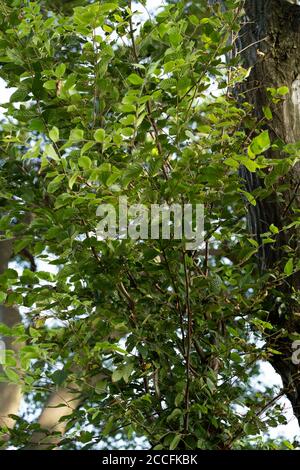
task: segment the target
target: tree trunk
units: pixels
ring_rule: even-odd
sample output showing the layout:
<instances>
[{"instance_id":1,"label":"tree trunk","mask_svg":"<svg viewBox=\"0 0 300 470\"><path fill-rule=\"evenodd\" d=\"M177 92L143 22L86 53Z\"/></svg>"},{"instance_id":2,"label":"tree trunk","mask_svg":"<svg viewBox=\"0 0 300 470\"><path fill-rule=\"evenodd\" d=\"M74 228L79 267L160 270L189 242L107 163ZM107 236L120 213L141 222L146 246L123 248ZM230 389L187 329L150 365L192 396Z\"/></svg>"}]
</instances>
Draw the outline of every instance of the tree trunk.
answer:
<instances>
[{"instance_id":1,"label":"tree trunk","mask_svg":"<svg viewBox=\"0 0 300 470\"><path fill-rule=\"evenodd\" d=\"M274 0L246 0L244 6L245 13L241 30L233 48L233 56L239 56L245 68L252 68L248 80L236 90L238 97L252 104L257 120L263 119L263 106L271 106L273 118L263 126L269 130L272 141L278 139L286 144L300 142L300 7L296 1ZM287 260L285 246L291 247L298 261L300 252L299 230L294 228L290 230L281 231L283 227L291 223L295 215L294 211L300 208L300 165L299 163L273 186L268 196L257 201L257 205L249 209L249 228L260 244L258 263L261 271L271 270L283 272L283 267ZM300 386L299 367L291 362L292 352L290 334L296 332L300 333L300 322L297 316L297 306L291 298L291 293L300 289L300 275L289 276L278 288L276 293L270 291L267 301L270 314L268 319L276 329L280 330L284 333L276 340L267 340L268 346L281 352L281 355L274 355L270 360L277 373L281 376L286 393L292 404L295 415L300 423ZM243 167L241 173L249 192L264 186L263 180ZM271 104L267 88L278 88L283 86L289 87L289 94L277 104ZM272 223L280 230L275 244L261 245L261 235L269 230ZM271 158L285 158L282 152L271 149L267 156ZM288 306L283 314L280 310L277 299L282 296ZM225 1L210 0L214 7L219 4L225 9ZM278 189L278 185L285 185L285 189Z\"/></svg>"}]
</instances>

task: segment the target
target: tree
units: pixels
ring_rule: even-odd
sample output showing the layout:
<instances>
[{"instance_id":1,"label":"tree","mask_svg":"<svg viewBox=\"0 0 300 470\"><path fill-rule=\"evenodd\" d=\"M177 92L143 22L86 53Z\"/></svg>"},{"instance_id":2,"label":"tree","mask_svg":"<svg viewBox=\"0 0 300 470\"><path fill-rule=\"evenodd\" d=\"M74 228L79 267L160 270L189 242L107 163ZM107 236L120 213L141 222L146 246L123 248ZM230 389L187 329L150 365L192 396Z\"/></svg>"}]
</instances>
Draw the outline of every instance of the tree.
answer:
<instances>
[{"instance_id":1,"label":"tree","mask_svg":"<svg viewBox=\"0 0 300 470\"><path fill-rule=\"evenodd\" d=\"M296 174L298 153L295 102L296 55L298 6L281 2L219 2L171 3L139 26L135 6L124 0L116 2L23 2L14 0L1 2L0 49L1 76L10 87L15 87L1 125L1 285L2 319L0 330L7 347L0 387L12 400L1 399L2 414L7 415L2 427L3 447L9 443L21 448L112 448L116 446L134 446L140 436L144 446L159 449L293 448L297 443L261 439L270 427L286 421L278 399L286 393L298 417L297 366L291 362L293 340L298 339L297 288L299 266L297 228L299 224ZM120 197L127 197L128 204L205 204L205 239L202 247L187 251L185 239L102 239L97 236L97 209L102 203L118 207ZM270 361L283 378L283 389L258 392L254 382L261 360ZM28 409L18 416L20 386ZM41 413L37 423L30 418L29 412ZM289 31L281 26L286 18L291 19ZM6 268L10 257L19 265ZM291 51L282 62L287 42Z\"/></svg>"},{"instance_id":2,"label":"tree","mask_svg":"<svg viewBox=\"0 0 300 470\"><path fill-rule=\"evenodd\" d=\"M275 160L278 170L263 178L246 170L241 172L247 183L247 188L251 193L260 194L259 202L249 209L249 225L260 244L258 261L262 272L271 269L288 272L292 271L293 261L299 261L299 226L297 222L297 213L299 209L299 190L300 184L299 163L296 158L292 163L285 158L298 153L300 133L299 116L299 70L298 66L300 31L300 8L295 1L245 2L245 21L234 44L233 56L241 55L245 67L252 70L248 78L237 91L253 106L257 121L266 120L263 128L268 130L274 144L266 151L270 161ZM269 314L270 321L280 334L269 340L269 345L282 354L271 357L271 363L282 378L288 397L291 401L295 414L299 420L300 391L298 366L291 362L291 336L299 331L299 320L297 314L299 307L298 298L294 295L299 291L300 281L299 273L297 272L288 279L278 283L276 289L268 292ZM264 236L271 228L278 227L278 233L275 244L264 243ZM287 95L285 99L281 99L282 95Z\"/></svg>"}]
</instances>

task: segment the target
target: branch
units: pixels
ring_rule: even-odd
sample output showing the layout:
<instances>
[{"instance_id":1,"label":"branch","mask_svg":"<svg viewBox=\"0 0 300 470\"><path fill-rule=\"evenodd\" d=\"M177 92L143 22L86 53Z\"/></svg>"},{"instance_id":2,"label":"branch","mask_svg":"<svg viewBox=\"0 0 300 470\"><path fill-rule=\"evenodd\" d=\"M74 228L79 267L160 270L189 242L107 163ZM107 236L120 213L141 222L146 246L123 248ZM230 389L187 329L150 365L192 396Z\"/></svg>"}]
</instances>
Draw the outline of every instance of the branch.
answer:
<instances>
[{"instance_id":1,"label":"branch","mask_svg":"<svg viewBox=\"0 0 300 470\"><path fill-rule=\"evenodd\" d=\"M189 423L189 418L190 398L189 394L190 390L190 369L191 365L190 362L192 339L192 332L193 327L192 318L192 313L190 305L190 298L189 294L190 286L190 282L188 270L186 262L186 254L184 251L183 255L185 282L186 306L186 311L188 320L187 331L187 337L186 360L186 378L185 401L185 408L184 427L184 431L186 435L188 433Z\"/></svg>"}]
</instances>

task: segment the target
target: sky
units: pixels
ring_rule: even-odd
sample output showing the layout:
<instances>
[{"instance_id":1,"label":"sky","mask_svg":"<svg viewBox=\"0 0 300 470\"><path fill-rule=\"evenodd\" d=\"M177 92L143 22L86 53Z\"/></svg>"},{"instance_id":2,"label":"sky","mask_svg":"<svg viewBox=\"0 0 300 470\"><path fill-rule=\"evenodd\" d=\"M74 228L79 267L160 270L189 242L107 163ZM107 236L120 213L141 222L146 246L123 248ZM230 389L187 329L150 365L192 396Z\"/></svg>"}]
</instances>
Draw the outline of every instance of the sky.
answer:
<instances>
[{"instance_id":1,"label":"sky","mask_svg":"<svg viewBox=\"0 0 300 470\"><path fill-rule=\"evenodd\" d=\"M298 437L300 440L300 429L297 420L294 416L292 410L290 401L283 397L277 402L284 405L286 418L287 417L288 425L281 425L276 428L270 428L270 436L273 438L280 436L284 436L289 439L293 439L293 437ZM278 391L281 388L282 384L280 376L276 373L271 365L266 362L261 362L261 371L260 375L256 380L256 386L262 391L265 383L268 387L274 386ZM0 105L8 101L15 89L8 89L3 79L0 76ZM147 2L147 8L150 13L153 13L160 6L164 4L164 0L152 0ZM148 16L143 7L140 4L138 8L142 14L141 18L146 20ZM2 119L4 110L0 107L0 120ZM39 266L39 269L45 269L45 266ZM52 267L49 264L47 270Z\"/></svg>"}]
</instances>

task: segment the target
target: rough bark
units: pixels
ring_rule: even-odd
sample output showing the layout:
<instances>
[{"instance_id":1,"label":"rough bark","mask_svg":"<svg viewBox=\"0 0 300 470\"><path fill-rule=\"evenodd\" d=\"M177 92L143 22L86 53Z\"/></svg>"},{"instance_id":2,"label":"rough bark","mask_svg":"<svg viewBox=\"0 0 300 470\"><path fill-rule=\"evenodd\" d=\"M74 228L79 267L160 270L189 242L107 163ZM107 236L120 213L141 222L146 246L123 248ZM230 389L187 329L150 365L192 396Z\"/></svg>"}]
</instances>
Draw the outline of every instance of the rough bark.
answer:
<instances>
[{"instance_id":1,"label":"rough bark","mask_svg":"<svg viewBox=\"0 0 300 470\"><path fill-rule=\"evenodd\" d=\"M271 138L280 140L287 144L300 141L300 7L296 1L276 0L245 0L244 5L245 14L244 21L237 40L234 45L233 55L238 55L246 68L251 67L251 72L246 82L236 91L239 97L252 104L254 108L254 114L259 121L263 116L263 107L271 103L266 89L287 86L290 91L285 99L272 107L273 118L263 126L269 130ZM276 191L276 186L266 198L258 200L256 206L249 209L249 229L261 244L261 235L269 230L269 226L273 224L280 229L276 244L272 245L260 245L258 260L259 267L262 272L278 269L282 271L286 258L286 246L291 247L299 260L299 230L281 231L281 229L292 221L295 216L294 210L300 208L300 166L298 163L288 174L280 178L279 183L286 185L286 191ZM280 351L281 355L271 357L271 362L277 373L281 376L286 393L292 404L295 415L300 423L300 385L299 366L294 365L291 360L292 352L290 334L295 332L300 333L300 323L297 314L297 306L290 298L292 292L300 289L300 275L295 275L290 277L277 288L277 294L271 291L267 300L269 311L269 319L275 328L285 330L287 334L274 342L269 341L269 346ZM264 186L263 179L243 168L241 173L249 192ZM276 305L276 297L281 294L286 300L287 309L283 315ZM284 158L283 154L270 150L268 156L272 158ZM219 4L225 9L225 2L213 0L209 2L214 5Z\"/></svg>"}]
</instances>

